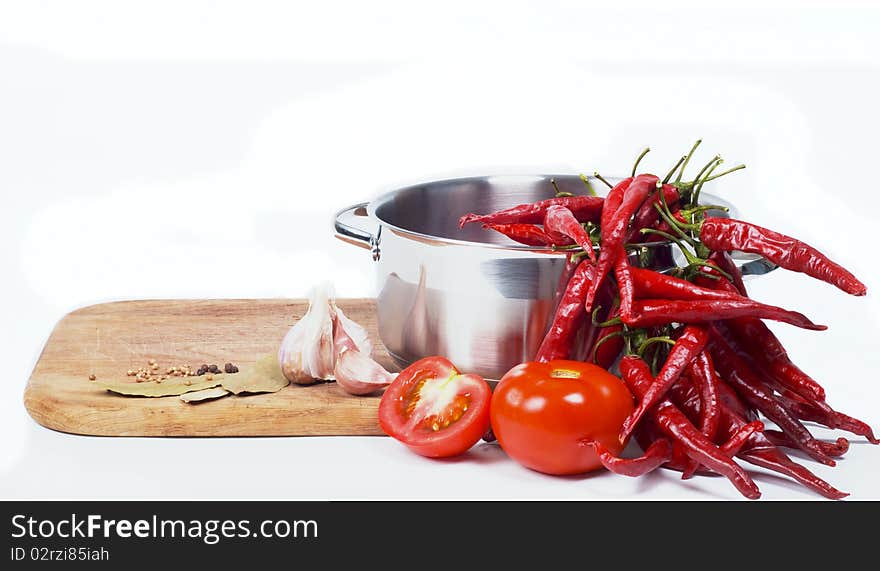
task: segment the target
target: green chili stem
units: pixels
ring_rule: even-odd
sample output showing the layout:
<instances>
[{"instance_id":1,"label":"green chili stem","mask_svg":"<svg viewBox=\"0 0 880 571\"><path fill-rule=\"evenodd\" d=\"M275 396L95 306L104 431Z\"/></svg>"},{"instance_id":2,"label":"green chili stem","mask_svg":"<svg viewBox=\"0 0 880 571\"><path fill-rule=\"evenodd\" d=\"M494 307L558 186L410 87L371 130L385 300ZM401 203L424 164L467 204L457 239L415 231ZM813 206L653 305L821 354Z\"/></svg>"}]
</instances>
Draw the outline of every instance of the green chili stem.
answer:
<instances>
[{"instance_id":1,"label":"green chili stem","mask_svg":"<svg viewBox=\"0 0 880 571\"><path fill-rule=\"evenodd\" d=\"M645 147L640 153L637 157L631 171L631 177L635 177L637 168L641 161L648 152L650 152L650 147Z\"/></svg>"},{"instance_id":2,"label":"green chili stem","mask_svg":"<svg viewBox=\"0 0 880 571\"><path fill-rule=\"evenodd\" d=\"M683 216L688 217L694 214L700 213L712 210L719 210L725 212L729 212L729 208L721 205L701 205L696 207L683 210L681 212Z\"/></svg>"},{"instance_id":3,"label":"green chili stem","mask_svg":"<svg viewBox=\"0 0 880 571\"><path fill-rule=\"evenodd\" d=\"M714 170L723 163L723 159L719 158L706 173L706 176L698 182L693 191L691 199L691 203L692 207L699 206L699 196L701 192L702 188L705 183L710 177Z\"/></svg>"},{"instance_id":4,"label":"green chili stem","mask_svg":"<svg viewBox=\"0 0 880 571\"><path fill-rule=\"evenodd\" d=\"M619 316L608 320L603 322L596 322L598 307L597 310L594 310L592 316L592 321L594 326L602 328L622 324L622 320Z\"/></svg>"},{"instance_id":5,"label":"green chili stem","mask_svg":"<svg viewBox=\"0 0 880 571\"><path fill-rule=\"evenodd\" d=\"M746 164L740 164L731 168L716 175L709 177L705 178L703 182L706 182L717 179L721 177L736 171L741 170L746 168Z\"/></svg>"},{"instance_id":6,"label":"green chili stem","mask_svg":"<svg viewBox=\"0 0 880 571\"><path fill-rule=\"evenodd\" d=\"M637 350L638 357L642 357L649 346L655 343L665 343L671 345L675 345L675 341L666 336L659 337L652 337L647 339L641 344Z\"/></svg>"},{"instance_id":7,"label":"green chili stem","mask_svg":"<svg viewBox=\"0 0 880 571\"><path fill-rule=\"evenodd\" d=\"M591 184L587 176L581 173L579 177L586 187L587 189L587 194L591 196L597 196L595 189L593 189Z\"/></svg>"},{"instance_id":8,"label":"green chili stem","mask_svg":"<svg viewBox=\"0 0 880 571\"><path fill-rule=\"evenodd\" d=\"M675 164L662 180L662 183L666 185L673 175L684 162L687 157L683 155Z\"/></svg>"},{"instance_id":9,"label":"green chili stem","mask_svg":"<svg viewBox=\"0 0 880 571\"><path fill-rule=\"evenodd\" d=\"M641 230L641 233L651 233L659 235L669 240L677 245L688 262L689 266L694 265L701 264L706 261L697 257L685 247L681 240L665 232L651 228L646 228Z\"/></svg>"},{"instance_id":10,"label":"green chili stem","mask_svg":"<svg viewBox=\"0 0 880 571\"><path fill-rule=\"evenodd\" d=\"M701 139L697 139L688 153L677 175L675 180L675 184L679 184L687 166L695 151L702 141Z\"/></svg>"},{"instance_id":11,"label":"green chili stem","mask_svg":"<svg viewBox=\"0 0 880 571\"><path fill-rule=\"evenodd\" d=\"M594 364L598 364L597 361L598 349L605 343L609 340L616 337L624 337L624 333L622 330L620 331L613 332L605 336L598 340L592 351L591 360Z\"/></svg>"},{"instance_id":12,"label":"green chili stem","mask_svg":"<svg viewBox=\"0 0 880 571\"><path fill-rule=\"evenodd\" d=\"M609 182L597 171L595 171L593 176L605 184L610 188L613 188L613 185Z\"/></svg>"}]
</instances>

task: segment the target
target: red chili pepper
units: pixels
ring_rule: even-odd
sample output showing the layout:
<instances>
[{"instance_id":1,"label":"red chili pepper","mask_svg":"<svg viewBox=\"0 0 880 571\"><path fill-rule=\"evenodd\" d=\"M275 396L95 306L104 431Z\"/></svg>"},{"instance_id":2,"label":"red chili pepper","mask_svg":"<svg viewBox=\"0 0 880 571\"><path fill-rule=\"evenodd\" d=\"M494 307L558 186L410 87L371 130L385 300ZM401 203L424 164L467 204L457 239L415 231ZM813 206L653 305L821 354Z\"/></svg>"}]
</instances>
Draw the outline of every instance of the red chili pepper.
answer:
<instances>
[{"instance_id":1,"label":"red chili pepper","mask_svg":"<svg viewBox=\"0 0 880 571\"><path fill-rule=\"evenodd\" d=\"M622 319L626 325L637 328L666 325L672 323L696 323L744 317L752 317L775 320L812 330L826 330L827 326L815 324L802 314L744 298L739 300L661 300L653 299L637 300L633 302L629 320L622 314Z\"/></svg>"},{"instance_id":2,"label":"red chili pepper","mask_svg":"<svg viewBox=\"0 0 880 571\"><path fill-rule=\"evenodd\" d=\"M557 307L554 319L539 348L534 360L540 362L546 362L556 359L565 359L569 358L573 342L579 327L585 316L584 298L595 274L595 268L592 264L581 263L575 270Z\"/></svg>"},{"instance_id":3,"label":"red chili pepper","mask_svg":"<svg viewBox=\"0 0 880 571\"><path fill-rule=\"evenodd\" d=\"M619 438L621 442L625 442L645 414L659 403L688 366L703 350L708 340L708 335L704 327L688 325L684 329L672 348L663 366L650 386L646 389L633 413L624 421Z\"/></svg>"},{"instance_id":4,"label":"red chili pepper","mask_svg":"<svg viewBox=\"0 0 880 571\"><path fill-rule=\"evenodd\" d=\"M730 457L736 456L745 445L753 434L764 430L764 424L760 421L753 421L744 425L732 434L729 439L720 446L720 450L726 455ZM692 478L699 469L699 465L695 461L690 461L687 467L683 470L681 478L685 480Z\"/></svg>"},{"instance_id":5,"label":"red chili pepper","mask_svg":"<svg viewBox=\"0 0 880 571\"><path fill-rule=\"evenodd\" d=\"M592 263L596 264L596 257L591 239L589 234L575 217L569 209L565 207L557 205L552 205L546 210L544 221L544 228L549 233L562 235L569 238L579 245L587 254Z\"/></svg>"},{"instance_id":6,"label":"red chili pepper","mask_svg":"<svg viewBox=\"0 0 880 571\"><path fill-rule=\"evenodd\" d=\"M849 450L849 442L845 437L840 437L834 442L819 441L821 444L825 453L834 458L842 457ZM765 429L764 434L768 440L776 446L791 448L798 448L791 438L782 431L771 429Z\"/></svg>"},{"instance_id":7,"label":"red chili pepper","mask_svg":"<svg viewBox=\"0 0 880 571\"><path fill-rule=\"evenodd\" d=\"M718 386L721 382L716 373L714 364L709 353L704 350L687 366L686 373L698 390L700 397L700 428L704 435L711 440L714 440L717 433L720 420L720 404L718 394Z\"/></svg>"},{"instance_id":8,"label":"red chili pepper","mask_svg":"<svg viewBox=\"0 0 880 571\"><path fill-rule=\"evenodd\" d=\"M542 224L548 207L558 205L568 208L580 222L598 222L603 209L604 199L600 197L580 195L578 196L552 198L531 203L519 205L492 213L480 215L470 212L459 219L459 226L462 227L468 223L479 222L487 224L499 224L522 223Z\"/></svg>"},{"instance_id":9,"label":"red chili pepper","mask_svg":"<svg viewBox=\"0 0 880 571\"><path fill-rule=\"evenodd\" d=\"M592 310L595 297L605 278L618 258L624 254L624 238L630 218L656 186L659 177L652 175L638 175L625 190L620 205L607 223L604 210L602 215L603 223L601 229L601 247L597 265L597 270L593 285L588 292L586 302L586 308L588 312Z\"/></svg>"},{"instance_id":10,"label":"red chili pepper","mask_svg":"<svg viewBox=\"0 0 880 571\"><path fill-rule=\"evenodd\" d=\"M566 236L557 237L552 235L539 226L534 224L515 223L517 224L484 224L482 227L494 230L522 244L532 246L566 246L574 243Z\"/></svg>"},{"instance_id":11,"label":"red chili pepper","mask_svg":"<svg viewBox=\"0 0 880 571\"><path fill-rule=\"evenodd\" d=\"M732 284L735 288L736 293L748 298L747 291L743 279L742 273L737 265L736 265L728 252L715 250L709 255L709 261L713 263L724 272L731 276L733 280Z\"/></svg>"},{"instance_id":12,"label":"red chili pepper","mask_svg":"<svg viewBox=\"0 0 880 571\"><path fill-rule=\"evenodd\" d=\"M620 302L620 308L619 312L621 316L625 315L628 320L631 314L632 303L635 297L635 286L632 273L632 270L637 269L629 265L625 252L615 260L614 271L619 292Z\"/></svg>"},{"instance_id":13,"label":"red chili pepper","mask_svg":"<svg viewBox=\"0 0 880 571\"><path fill-rule=\"evenodd\" d=\"M830 466L835 466L834 460L826 454L818 442L795 416L778 401L746 362L741 358L724 333L721 325L716 323L710 327L710 341L709 346L718 372L739 395L762 413L793 439L802 450L818 461Z\"/></svg>"},{"instance_id":14,"label":"red chili pepper","mask_svg":"<svg viewBox=\"0 0 880 571\"><path fill-rule=\"evenodd\" d=\"M736 339L755 361L759 368L779 383L800 395L825 401L825 391L823 387L800 369L791 361L783 345L772 331L758 318L745 318L731 319L726 322ZM705 285L733 293L737 291L735 285L725 279L713 280L698 277L698 281L704 280Z\"/></svg>"},{"instance_id":15,"label":"red chili pepper","mask_svg":"<svg viewBox=\"0 0 880 571\"><path fill-rule=\"evenodd\" d=\"M840 412L836 411L829 406L820 406L825 403L808 402L802 399L793 400L785 395L780 395L781 400L794 415L800 420L817 423L830 428L844 430L853 434L865 437L871 444L880 444L880 440L876 438L871 427L863 421Z\"/></svg>"},{"instance_id":16,"label":"red chili pepper","mask_svg":"<svg viewBox=\"0 0 880 571\"><path fill-rule=\"evenodd\" d=\"M592 350L587 356L592 362L608 370L614 364L624 348L624 339L622 335L622 325L611 325L601 328ZM615 304L607 316L608 321L620 316L620 310L619 306Z\"/></svg>"},{"instance_id":17,"label":"red chili pepper","mask_svg":"<svg viewBox=\"0 0 880 571\"><path fill-rule=\"evenodd\" d=\"M808 244L774 231L736 219L708 217L702 223L700 229L700 239L705 246L712 250L737 250L761 255L781 267L802 273L834 285L847 293L860 296L866 294L866 286L851 273Z\"/></svg>"},{"instance_id":18,"label":"red chili pepper","mask_svg":"<svg viewBox=\"0 0 880 571\"><path fill-rule=\"evenodd\" d=\"M729 321L728 325L738 341L754 358L763 370L782 385L803 396L824 401L826 394L822 386L799 368L792 362L781 342L763 322L758 319L750 318L744 318Z\"/></svg>"},{"instance_id":19,"label":"red chili pepper","mask_svg":"<svg viewBox=\"0 0 880 571\"><path fill-rule=\"evenodd\" d=\"M622 180L609 190L602 209L600 219L601 226L605 227L610 225L614 215L620 206L624 195L633 180L633 177L629 177Z\"/></svg>"},{"instance_id":20,"label":"red chili pepper","mask_svg":"<svg viewBox=\"0 0 880 571\"><path fill-rule=\"evenodd\" d=\"M659 214L655 205L662 205L661 198L659 192L662 192L665 199L666 204L670 210L677 212L678 210L679 193L676 187L669 184L664 184L661 190L653 194L652 198L644 202L635 214L626 238L625 242L642 242L641 229L656 227L659 219Z\"/></svg>"},{"instance_id":21,"label":"red chili pepper","mask_svg":"<svg viewBox=\"0 0 880 571\"><path fill-rule=\"evenodd\" d=\"M681 444L689 458L728 478L735 487L747 498L756 499L760 496L760 491L746 472L699 431L678 408L667 399L663 399L650 413L658 428L672 440ZM620 367L623 379L635 395L643 396L653 381L648 365L640 358L630 355L621 360Z\"/></svg>"},{"instance_id":22,"label":"red chili pepper","mask_svg":"<svg viewBox=\"0 0 880 571\"><path fill-rule=\"evenodd\" d=\"M667 439L657 439L650 445L642 456L635 458L620 458L611 453L604 445L596 441L591 441L585 444L593 446L600 461L606 469L616 474L633 477L641 476L658 468L671 459L672 446Z\"/></svg>"},{"instance_id":23,"label":"red chili pepper","mask_svg":"<svg viewBox=\"0 0 880 571\"><path fill-rule=\"evenodd\" d=\"M767 434L777 432L765 429L751 434L737 454L738 458L750 463L788 476L808 488L830 499L841 499L849 494L838 490L802 466L794 462L772 442ZM721 415L720 429L715 441L722 441L730 438L750 422L745 412L746 406L723 381L719 386L720 411ZM699 408L701 403L695 387L686 378L674 386L670 394L673 402L692 419L699 418L701 412Z\"/></svg>"},{"instance_id":24,"label":"red chili pepper","mask_svg":"<svg viewBox=\"0 0 880 571\"><path fill-rule=\"evenodd\" d=\"M629 271L631 276L635 292L635 298L640 299L650 298L674 300L743 300L743 296L736 293L703 287L682 279L669 275L638 267L631 267Z\"/></svg>"}]
</instances>

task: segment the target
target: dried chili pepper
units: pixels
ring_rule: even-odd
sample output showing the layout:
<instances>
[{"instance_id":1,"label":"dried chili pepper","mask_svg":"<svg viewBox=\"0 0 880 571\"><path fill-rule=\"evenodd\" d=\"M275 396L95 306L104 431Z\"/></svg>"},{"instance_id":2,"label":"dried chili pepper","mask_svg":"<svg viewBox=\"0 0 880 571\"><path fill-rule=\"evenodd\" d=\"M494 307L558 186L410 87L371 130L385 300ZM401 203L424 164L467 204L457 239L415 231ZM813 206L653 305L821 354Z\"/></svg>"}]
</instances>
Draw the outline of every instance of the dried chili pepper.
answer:
<instances>
[{"instance_id":1,"label":"dried chili pepper","mask_svg":"<svg viewBox=\"0 0 880 571\"><path fill-rule=\"evenodd\" d=\"M823 448L797 418L778 401L746 362L739 356L723 331L719 323L711 325L709 347L718 371L728 384L744 399L757 409L793 439L800 449L818 461L830 466L835 466L834 460L824 452Z\"/></svg>"},{"instance_id":2,"label":"dried chili pepper","mask_svg":"<svg viewBox=\"0 0 880 571\"><path fill-rule=\"evenodd\" d=\"M747 291L743 279L742 273L727 251L717 250L711 253L708 260L713 263L724 272L728 274L733 280L732 284L735 288L736 292L745 297L748 297Z\"/></svg>"},{"instance_id":3,"label":"dried chili pepper","mask_svg":"<svg viewBox=\"0 0 880 571\"><path fill-rule=\"evenodd\" d=\"M635 297L635 286L631 272L634 268L630 266L627 260L626 253L621 253L615 262L614 267L614 272L619 292L620 302L620 308L619 313L629 319L631 313L632 303Z\"/></svg>"},{"instance_id":4,"label":"dried chili pepper","mask_svg":"<svg viewBox=\"0 0 880 571\"><path fill-rule=\"evenodd\" d=\"M825 453L834 458L842 457L849 450L849 441L844 437L838 437L835 442L831 442L819 441L821 444ZM791 448L798 448L791 438L782 431L771 429L765 429L764 434L768 440L776 446Z\"/></svg>"},{"instance_id":5,"label":"dried chili pepper","mask_svg":"<svg viewBox=\"0 0 880 571\"><path fill-rule=\"evenodd\" d=\"M769 438L769 434L776 432L766 429L751 434L738 452L737 457L748 463L765 468L790 477L802 485L830 499L841 499L849 494L838 490L806 468L794 462ZM751 421L744 412L747 407L723 381L719 386L720 418L719 432L715 441L729 439ZM675 385L670 393L672 401L692 419L700 417L700 402L695 386L686 382L680 382Z\"/></svg>"},{"instance_id":6,"label":"dried chili pepper","mask_svg":"<svg viewBox=\"0 0 880 571\"><path fill-rule=\"evenodd\" d=\"M669 275L638 267L631 267L630 270L636 299L652 298L674 300L743 300L743 296L736 293L703 287L682 279Z\"/></svg>"},{"instance_id":7,"label":"dried chili pepper","mask_svg":"<svg viewBox=\"0 0 880 571\"><path fill-rule=\"evenodd\" d=\"M810 330L826 330L827 326L816 324L800 313L742 298L738 300L665 300L649 299L633 301L630 318L622 317L625 324L632 327L647 327L663 325L671 323L696 323L744 317L754 317L779 321Z\"/></svg>"},{"instance_id":8,"label":"dried chili pepper","mask_svg":"<svg viewBox=\"0 0 880 571\"><path fill-rule=\"evenodd\" d=\"M824 388L792 362L785 348L776 336L760 319L745 317L728 320L726 323L742 347L746 349L761 370L779 383L800 395L824 401L826 397ZM706 285L732 293L736 293L738 288L728 280L720 279L718 280L706 280ZM732 276L740 275L737 270ZM698 277L698 282L702 279Z\"/></svg>"},{"instance_id":9,"label":"dried chili pepper","mask_svg":"<svg viewBox=\"0 0 880 571\"><path fill-rule=\"evenodd\" d=\"M586 304L587 311L591 311L597 293L605 278L618 258L624 254L624 238L630 218L645 200L650 192L655 188L659 179L655 176L642 174L634 178L631 184L626 187L619 206L610 217L606 217L604 209L602 214L601 241L601 249L597 264L596 276L587 295Z\"/></svg>"},{"instance_id":10,"label":"dried chili pepper","mask_svg":"<svg viewBox=\"0 0 880 571\"><path fill-rule=\"evenodd\" d=\"M808 244L780 233L736 219L708 217L700 225L699 232L701 242L711 250L737 250L761 255L781 267L806 274L817 279L827 282L850 294L859 296L866 295L866 286L847 270Z\"/></svg>"},{"instance_id":11,"label":"dried chili pepper","mask_svg":"<svg viewBox=\"0 0 880 571\"><path fill-rule=\"evenodd\" d=\"M676 382L687 367L703 350L708 340L708 335L704 327L689 325L686 326L670 351L664 364L651 384L643 393L635 410L623 423L620 435L621 442L626 441L643 416L663 399L670 388Z\"/></svg>"},{"instance_id":12,"label":"dried chili pepper","mask_svg":"<svg viewBox=\"0 0 880 571\"><path fill-rule=\"evenodd\" d=\"M574 243L572 240L565 236L560 237L552 235L541 227L535 224L518 223L512 224L493 224L489 223L482 226L496 231L521 244L532 246L566 246Z\"/></svg>"},{"instance_id":13,"label":"dried chili pepper","mask_svg":"<svg viewBox=\"0 0 880 571\"><path fill-rule=\"evenodd\" d=\"M779 395L783 402L792 413L800 420L817 423L832 429L841 429L856 435L865 437L871 444L880 444L880 440L876 438L871 427L864 422L858 419L837 411L822 403L811 402L801 399L794 400L784 395Z\"/></svg>"},{"instance_id":14,"label":"dried chili pepper","mask_svg":"<svg viewBox=\"0 0 880 571\"><path fill-rule=\"evenodd\" d=\"M622 180L609 190L602 208L600 219L600 223L602 227L610 226L614 215L620 206L625 193L633 181L634 177L629 177Z\"/></svg>"},{"instance_id":15,"label":"dried chili pepper","mask_svg":"<svg viewBox=\"0 0 880 571\"><path fill-rule=\"evenodd\" d=\"M740 318L728 322L729 327L737 340L749 353L763 370L782 385L803 396L824 401L827 396L823 387L793 363L783 345L772 331L760 319L750 318Z\"/></svg>"},{"instance_id":16,"label":"dried chili pepper","mask_svg":"<svg viewBox=\"0 0 880 571\"><path fill-rule=\"evenodd\" d=\"M657 191L654 195L644 202L634 215L632 223L626 237L626 242L630 242L639 241L642 229L653 227L659 222L659 216L656 206L665 203L667 207L676 212L679 200L679 192L677 188L670 184L663 184L661 189ZM663 194L661 199L660 191Z\"/></svg>"},{"instance_id":17,"label":"dried chili pepper","mask_svg":"<svg viewBox=\"0 0 880 571\"><path fill-rule=\"evenodd\" d=\"M569 238L579 245L587 254L592 263L596 263L596 257L590 235L578 221L573 214L568 208L557 205L552 205L546 210L544 221L544 228L546 232L553 234L559 234Z\"/></svg>"},{"instance_id":18,"label":"dried chili pepper","mask_svg":"<svg viewBox=\"0 0 880 571\"><path fill-rule=\"evenodd\" d=\"M480 215L470 212L459 219L459 226L462 227L468 223L479 222L486 224L502 224L521 223L542 224L548 208L555 205L563 206L569 209L580 222L595 222L599 221L603 208L604 198L594 196L580 195L578 196L552 198L530 203L519 205L492 213Z\"/></svg>"},{"instance_id":19,"label":"dried chili pepper","mask_svg":"<svg viewBox=\"0 0 880 571\"><path fill-rule=\"evenodd\" d=\"M687 366L686 373L697 389L700 396L701 413L700 418L700 427L703 434L710 440L714 440L717 433L720 420L720 404L718 395L720 380L717 375L714 364L709 353L704 350Z\"/></svg>"},{"instance_id":20,"label":"dried chili pepper","mask_svg":"<svg viewBox=\"0 0 880 571\"><path fill-rule=\"evenodd\" d=\"M610 369L621 353L624 347L624 338L622 332L622 325L618 324L606 326L601 328L591 353L590 357L592 362L606 369ZM607 317L608 321L620 316L620 306L615 304L612 308Z\"/></svg>"},{"instance_id":21,"label":"dried chili pepper","mask_svg":"<svg viewBox=\"0 0 880 571\"><path fill-rule=\"evenodd\" d=\"M649 446L642 456L634 458L621 458L614 455L603 445L597 441L591 441L585 444L593 446L600 461L606 469L616 474L632 477L641 476L658 468L671 459L672 446L667 439L657 439Z\"/></svg>"},{"instance_id":22,"label":"dried chili pepper","mask_svg":"<svg viewBox=\"0 0 880 571\"><path fill-rule=\"evenodd\" d=\"M747 498L756 499L760 496L760 491L746 472L701 433L679 409L667 399L663 399L651 411L651 415L658 428L670 438L681 444L689 458L728 478L735 487ZM653 381L648 365L642 359L629 355L621 360L620 367L623 379L634 394L642 397Z\"/></svg>"},{"instance_id":23,"label":"dried chili pepper","mask_svg":"<svg viewBox=\"0 0 880 571\"><path fill-rule=\"evenodd\" d=\"M555 359L564 359L569 358L573 341L578 329L586 314L584 303L586 292L593 280L595 273L595 266L582 262L575 270L557 307L554 319L539 348L534 360L540 362L545 362Z\"/></svg>"}]
</instances>

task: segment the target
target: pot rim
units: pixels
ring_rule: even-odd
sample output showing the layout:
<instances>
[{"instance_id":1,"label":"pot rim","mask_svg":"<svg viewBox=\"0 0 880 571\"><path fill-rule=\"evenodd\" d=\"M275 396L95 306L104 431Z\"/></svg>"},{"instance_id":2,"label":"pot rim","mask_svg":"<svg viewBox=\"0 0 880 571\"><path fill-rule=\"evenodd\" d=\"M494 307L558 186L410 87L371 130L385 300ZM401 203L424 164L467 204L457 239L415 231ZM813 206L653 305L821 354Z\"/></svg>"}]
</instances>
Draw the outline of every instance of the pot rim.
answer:
<instances>
[{"instance_id":1,"label":"pot rim","mask_svg":"<svg viewBox=\"0 0 880 571\"><path fill-rule=\"evenodd\" d=\"M405 228L382 219L377 213L378 209L395 198L399 193L427 185L454 184L502 179L547 180L564 177L585 178L590 182L600 183L600 179L593 175L583 175L575 173L562 173L548 174L494 174L430 180L401 187L382 193L366 205L366 210L369 217L396 234L432 245L442 246L447 245L465 246L522 252L565 255L567 250L512 243L508 244L502 243L478 242L461 239L437 236ZM724 216L729 216L737 210L727 201L709 193L701 193L710 203L724 206L730 209L730 213L725 213ZM656 247L668 245L666 241L639 243L632 245L647 247ZM624 179L622 177L602 177L614 184ZM598 188L608 188L603 184L596 184Z\"/></svg>"}]
</instances>

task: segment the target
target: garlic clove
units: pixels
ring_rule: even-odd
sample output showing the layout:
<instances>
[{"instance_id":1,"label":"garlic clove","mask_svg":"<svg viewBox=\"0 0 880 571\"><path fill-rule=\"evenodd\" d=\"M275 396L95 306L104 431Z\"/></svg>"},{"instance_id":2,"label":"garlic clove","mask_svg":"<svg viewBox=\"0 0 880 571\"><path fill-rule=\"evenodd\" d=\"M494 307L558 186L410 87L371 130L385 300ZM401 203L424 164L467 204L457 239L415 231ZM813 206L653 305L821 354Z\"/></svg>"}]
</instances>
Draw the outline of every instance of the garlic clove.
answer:
<instances>
[{"instance_id":1,"label":"garlic clove","mask_svg":"<svg viewBox=\"0 0 880 571\"><path fill-rule=\"evenodd\" d=\"M334 327L343 329L353 343L355 349L366 355L371 355L373 347L367 331L364 327L347 317L341 309L337 307L332 300L331 304L335 313Z\"/></svg>"},{"instance_id":2,"label":"garlic clove","mask_svg":"<svg viewBox=\"0 0 880 571\"><path fill-rule=\"evenodd\" d=\"M334 373L337 383L347 392L354 395L366 395L388 386L397 375L388 372L378 363L365 354L355 349L346 349L337 355Z\"/></svg>"}]
</instances>

